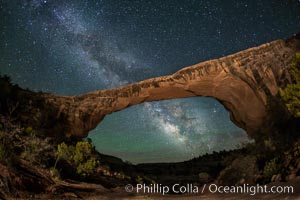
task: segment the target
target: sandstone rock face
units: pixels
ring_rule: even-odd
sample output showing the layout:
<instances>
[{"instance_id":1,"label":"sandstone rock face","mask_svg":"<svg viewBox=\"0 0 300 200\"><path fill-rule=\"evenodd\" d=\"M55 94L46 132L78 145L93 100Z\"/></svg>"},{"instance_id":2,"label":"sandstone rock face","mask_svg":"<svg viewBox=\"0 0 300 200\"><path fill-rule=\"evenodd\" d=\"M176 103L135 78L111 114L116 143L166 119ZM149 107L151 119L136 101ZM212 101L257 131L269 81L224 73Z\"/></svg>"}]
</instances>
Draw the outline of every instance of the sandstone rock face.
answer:
<instances>
[{"instance_id":1,"label":"sandstone rock face","mask_svg":"<svg viewBox=\"0 0 300 200\"><path fill-rule=\"evenodd\" d=\"M126 108L130 106L145 102L197 96L205 96L212 97L220 101L231 114L231 120L238 126L246 130L249 135L252 135L263 126L266 115L267 97L273 96L277 94L279 87L284 85L289 82L289 75L287 71L288 66L296 52L299 51L299 35L286 41L278 40L239 52L235 54L220 58L199 63L182 69L174 74L150 79L118 88L96 91L76 96L61 96L49 94L41 94L41 97L45 99L48 106L55 108L56 112L54 118L63 120L62 126L65 132L77 137L83 137L87 136L88 132L96 127L106 115Z\"/></svg>"}]
</instances>

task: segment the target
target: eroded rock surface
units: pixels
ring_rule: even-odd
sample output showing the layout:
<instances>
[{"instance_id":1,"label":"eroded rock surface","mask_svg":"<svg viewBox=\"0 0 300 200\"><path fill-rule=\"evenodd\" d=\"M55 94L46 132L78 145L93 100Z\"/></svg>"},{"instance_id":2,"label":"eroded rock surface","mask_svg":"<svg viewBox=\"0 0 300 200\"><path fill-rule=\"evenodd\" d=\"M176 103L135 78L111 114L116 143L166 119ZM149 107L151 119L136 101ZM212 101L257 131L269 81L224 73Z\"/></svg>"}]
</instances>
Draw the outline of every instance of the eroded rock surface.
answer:
<instances>
[{"instance_id":1,"label":"eroded rock surface","mask_svg":"<svg viewBox=\"0 0 300 200\"><path fill-rule=\"evenodd\" d=\"M48 109L50 107L54 110L47 115L47 120L53 120L53 126L58 127L55 122L60 122L59 127L65 132L77 137L83 137L87 136L88 132L96 127L106 115L126 108L130 106L145 102L197 96L207 96L212 97L220 101L230 112L232 121L238 126L246 130L249 135L253 134L262 127L267 113L267 99L277 94L279 87L284 85L289 82L288 66L296 52L299 51L299 33L298 36L292 38L286 41L282 40L278 40L252 48L224 57L199 63L182 69L174 74L150 79L118 88L96 91L76 96L62 96L50 94L39 94L41 98L46 100Z\"/></svg>"}]
</instances>

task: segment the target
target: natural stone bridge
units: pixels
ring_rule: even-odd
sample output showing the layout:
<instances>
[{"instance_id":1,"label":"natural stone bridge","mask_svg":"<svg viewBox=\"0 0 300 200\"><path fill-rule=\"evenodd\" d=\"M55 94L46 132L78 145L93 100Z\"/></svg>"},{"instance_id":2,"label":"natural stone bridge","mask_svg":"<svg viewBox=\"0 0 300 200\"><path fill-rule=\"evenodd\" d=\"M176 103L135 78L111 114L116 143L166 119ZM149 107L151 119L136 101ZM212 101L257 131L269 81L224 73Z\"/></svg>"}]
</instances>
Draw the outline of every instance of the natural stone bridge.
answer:
<instances>
[{"instance_id":1,"label":"natural stone bridge","mask_svg":"<svg viewBox=\"0 0 300 200\"><path fill-rule=\"evenodd\" d=\"M118 88L96 91L76 96L62 96L43 93L39 94L47 103L47 108L52 108L53 112L45 117L41 108L42 118L52 121L52 126L61 129L67 133L77 137L83 137L87 136L88 132L96 127L106 115L126 108L130 106L145 102L197 96L206 96L214 98L221 102L230 113L232 121L238 126L246 130L249 135L251 135L261 128L266 117L267 98L276 95L280 86L283 86L290 81L289 75L287 71L288 66L296 52L299 51L299 33L298 36L287 40L278 40L245 50L232 55L204 62L184 68L172 75L154 78L143 81Z\"/></svg>"}]
</instances>

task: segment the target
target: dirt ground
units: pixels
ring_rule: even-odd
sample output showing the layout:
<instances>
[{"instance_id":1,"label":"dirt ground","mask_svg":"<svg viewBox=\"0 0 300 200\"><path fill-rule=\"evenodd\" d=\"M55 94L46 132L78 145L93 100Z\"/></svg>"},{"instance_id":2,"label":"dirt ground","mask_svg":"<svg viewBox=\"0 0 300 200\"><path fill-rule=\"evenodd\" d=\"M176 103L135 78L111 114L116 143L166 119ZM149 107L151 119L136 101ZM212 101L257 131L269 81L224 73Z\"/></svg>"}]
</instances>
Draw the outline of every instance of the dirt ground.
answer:
<instances>
[{"instance_id":1,"label":"dirt ground","mask_svg":"<svg viewBox=\"0 0 300 200\"><path fill-rule=\"evenodd\" d=\"M293 186L294 190L294 194L259 194L255 195L245 194L213 194L206 190L202 195L199 189L199 194L179 195L172 195L152 194L148 195L142 194L127 193L124 188L116 188L112 190L108 190L103 188L101 191L88 193L66 192L60 195L54 196L50 196L46 194L42 194L22 199L40 199L44 200L49 199L54 200L52 199L60 200L58 199L73 200L81 199L90 200L144 200L169 200L173 199L182 200L243 200L241 199L250 200L300 200L300 176L289 182L280 182L268 184L267 186Z\"/></svg>"}]
</instances>

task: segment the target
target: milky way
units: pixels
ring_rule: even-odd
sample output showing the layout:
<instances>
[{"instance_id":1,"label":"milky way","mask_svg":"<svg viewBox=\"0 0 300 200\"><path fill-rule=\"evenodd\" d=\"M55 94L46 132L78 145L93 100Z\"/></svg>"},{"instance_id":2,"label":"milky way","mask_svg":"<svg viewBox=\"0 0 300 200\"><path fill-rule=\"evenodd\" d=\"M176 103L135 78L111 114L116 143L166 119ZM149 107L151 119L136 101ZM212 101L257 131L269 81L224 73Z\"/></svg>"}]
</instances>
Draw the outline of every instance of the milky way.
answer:
<instances>
[{"instance_id":1,"label":"milky way","mask_svg":"<svg viewBox=\"0 0 300 200\"><path fill-rule=\"evenodd\" d=\"M0 5L0 25L1 29L0 48L0 72L11 76L15 83L33 90L68 95L74 95L96 90L121 86L148 78L170 74L184 67L198 62L223 56L276 39L289 37L299 31L300 24L300 1L216 1L191 0L181 1L170 0L162 1L96 0L70 1L39 0L5 1L1 0ZM202 154L225 149L231 149L249 140L244 131L233 125L229 118L229 113L214 99L197 97L193 98L147 103L135 106L107 117L90 135L96 146L101 152L117 156L132 162L157 162L186 160Z\"/></svg>"}]
</instances>

